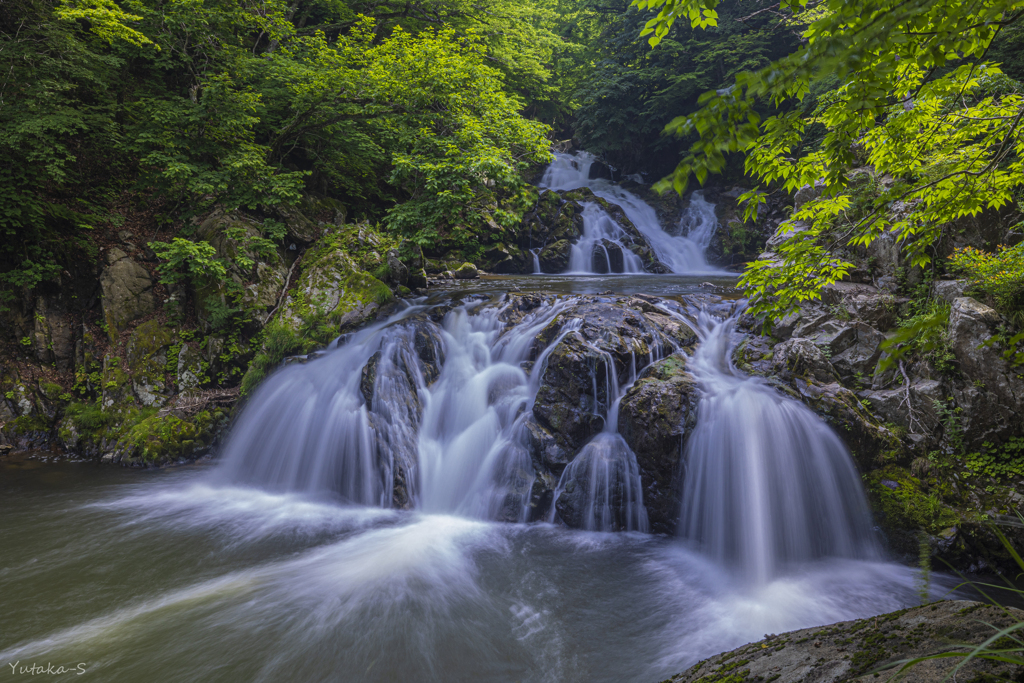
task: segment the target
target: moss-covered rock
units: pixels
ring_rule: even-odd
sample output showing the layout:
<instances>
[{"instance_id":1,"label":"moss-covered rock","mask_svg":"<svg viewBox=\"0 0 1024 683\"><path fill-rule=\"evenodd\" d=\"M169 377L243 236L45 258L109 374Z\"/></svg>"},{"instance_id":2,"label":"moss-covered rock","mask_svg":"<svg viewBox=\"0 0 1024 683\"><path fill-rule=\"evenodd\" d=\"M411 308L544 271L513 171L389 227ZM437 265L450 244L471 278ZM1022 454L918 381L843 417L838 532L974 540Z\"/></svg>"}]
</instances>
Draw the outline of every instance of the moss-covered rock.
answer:
<instances>
[{"instance_id":1,"label":"moss-covered rock","mask_svg":"<svg viewBox=\"0 0 1024 683\"><path fill-rule=\"evenodd\" d=\"M103 458L125 466L149 466L166 464L182 457L193 457L211 443L219 428L227 422L227 412L218 408L213 410L205 410L184 419L174 414L158 414L146 416L122 432L111 453Z\"/></svg>"},{"instance_id":2,"label":"moss-covered rock","mask_svg":"<svg viewBox=\"0 0 1024 683\"><path fill-rule=\"evenodd\" d=\"M456 279L474 279L479 275L475 265L467 262L463 264L453 271L453 274Z\"/></svg>"},{"instance_id":3,"label":"moss-covered rock","mask_svg":"<svg viewBox=\"0 0 1024 683\"><path fill-rule=\"evenodd\" d=\"M167 362L167 350L171 345L173 340L172 331L156 320L150 320L137 327L130 338L126 347L126 358L134 394L142 406L162 406L166 401L169 394L165 373Z\"/></svg>"},{"instance_id":4,"label":"moss-covered rock","mask_svg":"<svg viewBox=\"0 0 1024 683\"><path fill-rule=\"evenodd\" d=\"M929 659L901 673L898 665L876 674L880 668L918 657L953 651L965 652L961 645L978 645L1001 629L1024 619L1024 612L1014 608L1003 609L970 601L945 601L874 617L768 636L763 640L708 658L663 683L754 683L758 681L775 681L779 683L838 683L842 681L926 683L951 679L955 667L962 666L955 674L962 681L1018 680L1019 667L977 658L965 664L959 657Z\"/></svg>"},{"instance_id":5,"label":"moss-covered rock","mask_svg":"<svg viewBox=\"0 0 1024 683\"><path fill-rule=\"evenodd\" d=\"M327 343L344 331L354 329L374 319L382 306L394 298L388 286L373 276L361 270L343 247L343 232L326 236L304 255L301 274L294 289L285 297L280 314L264 328L262 345L242 380L241 393L248 395L285 356L310 351Z\"/></svg>"}]
</instances>

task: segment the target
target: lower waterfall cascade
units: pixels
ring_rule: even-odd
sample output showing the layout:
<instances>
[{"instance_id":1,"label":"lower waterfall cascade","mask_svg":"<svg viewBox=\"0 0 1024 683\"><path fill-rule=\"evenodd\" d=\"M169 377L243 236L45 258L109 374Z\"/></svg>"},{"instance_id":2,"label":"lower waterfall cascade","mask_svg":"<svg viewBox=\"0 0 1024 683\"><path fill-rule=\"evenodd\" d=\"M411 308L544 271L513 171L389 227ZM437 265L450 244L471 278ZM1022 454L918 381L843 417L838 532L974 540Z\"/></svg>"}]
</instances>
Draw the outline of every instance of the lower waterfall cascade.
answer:
<instances>
[{"instance_id":1,"label":"lower waterfall cascade","mask_svg":"<svg viewBox=\"0 0 1024 683\"><path fill-rule=\"evenodd\" d=\"M888 562L876 548L847 453L816 416L732 367L728 359L735 317L699 315L670 298L657 305L628 296L521 294L415 303L269 375L248 401L213 466L173 468L145 477L106 467L72 479L37 478L32 469L1 497L0 533L14 552L0 582L7 609L0 614L3 660L85 662L111 682L199 680L214 675L256 681L346 679L354 681L646 683L662 680L715 653L782 631L892 611L921 601L920 576L914 569ZM649 533L638 459L619 432L620 402L657 364L683 358L702 391L687 448L679 538ZM537 521L530 418L546 369L563 362L568 349L589 359L577 415L596 425L593 435L570 454L541 519ZM699 334L696 350L626 315L614 330L584 316L643 304L665 325L679 318ZM35 599L42 583L59 586L59 601L41 606ZM929 596L940 597L953 582L933 576ZM763 429L760 441L744 433Z\"/></svg>"},{"instance_id":2,"label":"lower waterfall cascade","mask_svg":"<svg viewBox=\"0 0 1024 683\"><path fill-rule=\"evenodd\" d=\"M718 321L702 311L691 318L701 340L689 365L702 390L696 425L686 444L680 534L696 543L715 560L736 565L749 579L762 583L778 575L782 568L822 557L878 559L880 555L860 477L844 444L818 416L798 401L783 396L760 378L743 375L731 360L736 317Z\"/></svg>"}]
</instances>

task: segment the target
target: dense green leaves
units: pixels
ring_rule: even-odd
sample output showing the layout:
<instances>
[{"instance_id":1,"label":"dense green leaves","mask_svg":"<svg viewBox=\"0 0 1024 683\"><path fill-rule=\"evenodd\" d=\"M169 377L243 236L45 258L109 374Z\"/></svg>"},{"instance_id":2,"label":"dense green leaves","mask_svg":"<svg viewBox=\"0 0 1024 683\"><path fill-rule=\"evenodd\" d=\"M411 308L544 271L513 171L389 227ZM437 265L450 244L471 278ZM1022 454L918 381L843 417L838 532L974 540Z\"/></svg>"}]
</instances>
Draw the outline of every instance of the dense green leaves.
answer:
<instances>
[{"instance_id":1,"label":"dense green leaves","mask_svg":"<svg viewBox=\"0 0 1024 683\"><path fill-rule=\"evenodd\" d=\"M330 0L10 0L0 10L0 151L7 162L0 174L0 295L8 302L16 290L34 287L90 256L89 229L99 223L123 220L124 205L111 214L112 203L129 191L159 207L159 220L186 232L189 219L216 204L274 215L274 208L295 204L306 193L330 197L348 207L348 214L380 221L427 244L457 232L470 242L482 232L500 232L517 220L514 203L523 186L523 168L547 159L546 127L523 117L524 94L537 106L552 108L551 61L563 44L550 30L555 12L528 1L498 2L488 10L457 0L368 5Z\"/></svg>"},{"instance_id":2,"label":"dense green leaves","mask_svg":"<svg viewBox=\"0 0 1024 683\"><path fill-rule=\"evenodd\" d=\"M800 228L780 250L775 264L753 264L742 282L751 288L755 310L775 317L845 273L850 266L836 260L836 246L865 247L885 232L895 236L912 265L925 265L945 226L958 218L1005 206L1024 182L1022 120L1024 109L1020 84L1003 76L998 66L984 60L996 34L1021 19L1024 4L1011 0L960 4L934 0L864 0L815 4L797 0L783 4L794 23L806 22L804 47L764 68L737 74L731 87L701 96L701 110L672 122L669 131L698 135L670 183L682 192L692 174L703 184L710 174L722 171L729 152L746 152L746 172L774 188L790 191L818 182L824 194L791 219ZM850 194L848 172L859 161L893 180L874 198L872 208L856 221L839 221L844 211L834 201ZM673 19L716 7L714 0L666 0L656 21L655 39ZM835 83L810 112L799 106L824 83ZM782 110L765 119L759 109L766 102ZM824 213L834 220L817 220Z\"/></svg>"}]
</instances>

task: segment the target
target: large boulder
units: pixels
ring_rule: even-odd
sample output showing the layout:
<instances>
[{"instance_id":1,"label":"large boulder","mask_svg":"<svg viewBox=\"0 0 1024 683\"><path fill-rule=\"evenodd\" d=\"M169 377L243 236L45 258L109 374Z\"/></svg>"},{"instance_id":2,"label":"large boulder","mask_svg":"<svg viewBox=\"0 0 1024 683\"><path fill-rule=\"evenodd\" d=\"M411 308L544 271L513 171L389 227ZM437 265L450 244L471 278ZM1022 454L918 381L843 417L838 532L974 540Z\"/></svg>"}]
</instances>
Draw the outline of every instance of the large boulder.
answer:
<instances>
[{"instance_id":1,"label":"large boulder","mask_svg":"<svg viewBox=\"0 0 1024 683\"><path fill-rule=\"evenodd\" d=\"M1003 348L998 344L991 343L992 337L1001 318L995 310L972 298L959 296L952 303L948 329L948 336L964 380L953 387L953 394L963 413L963 426L968 446L978 447L986 441L1002 442L1006 437L1021 432L1020 416L1024 410L1024 378L1003 357Z\"/></svg>"},{"instance_id":2,"label":"large boulder","mask_svg":"<svg viewBox=\"0 0 1024 683\"><path fill-rule=\"evenodd\" d=\"M929 683L948 680L975 681L1016 680L1020 668L1005 663L975 658L966 663L961 657L938 658L924 661L897 675L902 661L954 651L966 652L960 644L979 645L1002 629L1024 620L1024 611L1014 608L1002 608L971 601L943 601L875 617L821 626L775 635L766 635L764 639L703 660L682 673L668 679L663 683L703 683L735 681L776 681L780 683L838 683L842 681L902 681L908 683ZM873 673L886 666L891 667L881 673Z\"/></svg>"},{"instance_id":3,"label":"large boulder","mask_svg":"<svg viewBox=\"0 0 1024 683\"><path fill-rule=\"evenodd\" d=\"M778 345L774 348L772 356L772 369L775 373L789 377L808 379L812 378L824 384L838 381L838 374L829 360L818 346L810 339L792 338Z\"/></svg>"},{"instance_id":4,"label":"large boulder","mask_svg":"<svg viewBox=\"0 0 1024 683\"><path fill-rule=\"evenodd\" d=\"M867 324L858 322L852 326L854 333L852 343L837 355L833 356L831 360L833 365L843 379L848 381L858 378L866 378L871 377L882 354L881 344L887 339L882 333Z\"/></svg>"},{"instance_id":5,"label":"large boulder","mask_svg":"<svg viewBox=\"0 0 1024 683\"><path fill-rule=\"evenodd\" d=\"M281 322L296 332L303 323L311 323L319 320L336 324L339 330L353 329L375 318L381 306L393 297L387 285L365 272L360 271L348 255L328 238L324 238L317 246L306 253L301 274L296 287L288 292L282 305Z\"/></svg>"},{"instance_id":6,"label":"large boulder","mask_svg":"<svg viewBox=\"0 0 1024 683\"><path fill-rule=\"evenodd\" d=\"M826 286L822 294L822 303L846 317L861 321L879 330L888 330L896 324L901 308L909 299L884 292L871 285L851 282L838 282Z\"/></svg>"},{"instance_id":7,"label":"large boulder","mask_svg":"<svg viewBox=\"0 0 1024 683\"><path fill-rule=\"evenodd\" d=\"M538 423L552 434L559 449L574 454L588 440L603 428L605 420L600 411L602 405L607 409L608 392L607 377L604 372L597 372L605 360L579 333L574 331L565 336L546 358L533 412Z\"/></svg>"},{"instance_id":8,"label":"large boulder","mask_svg":"<svg viewBox=\"0 0 1024 683\"><path fill-rule=\"evenodd\" d=\"M939 380L921 379L912 384L894 389L865 391L858 395L870 403L872 411L883 418L886 422L898 425L904 428L915 442L933 443L937 441L942 429L941 417L936 407L936 402L941 402L944 398L943 384Z\"/></svg>"},{"instance_id":9,"label":"large boulder","mask_svg":"<svg viewBox=\"0 0 1024 683\"><path fill-rule=\"evenodd\" d=\"M563 239L544 246L537 254L541 270L546 273L555 273L567 270L571 252L572 245L569 240Z\"/></svg>"},{"instance_id":10,"label":"large boulder","mask_svg":"<svg viewBox=\"0 0 1024 683\"><path fill-rule=\"evenodd\" d=\"M115 340L119 333L129 323L154 311L156 306L152 280L147 270L132 259L121 249L113 247L106 254L107 265L103 268L100 278L102 293L103 314L111 340Z\"/></svg>"},{"instance_id":11,"label":"large boulder","mask_svg":"<svg viewBox=\"0 0 1024 683\"><path fill-rule=\"evenodd\" d=\"M618 417L619 432L635 454L643 488L643 501L646 507L651 530L660 533L674 533L679 518L680 466L684 441L696 422L696 409L699 398L698 390L692 376L686 371L686 357L673 355L647 367L620 402Z\"/></svg>"}]
</instances>

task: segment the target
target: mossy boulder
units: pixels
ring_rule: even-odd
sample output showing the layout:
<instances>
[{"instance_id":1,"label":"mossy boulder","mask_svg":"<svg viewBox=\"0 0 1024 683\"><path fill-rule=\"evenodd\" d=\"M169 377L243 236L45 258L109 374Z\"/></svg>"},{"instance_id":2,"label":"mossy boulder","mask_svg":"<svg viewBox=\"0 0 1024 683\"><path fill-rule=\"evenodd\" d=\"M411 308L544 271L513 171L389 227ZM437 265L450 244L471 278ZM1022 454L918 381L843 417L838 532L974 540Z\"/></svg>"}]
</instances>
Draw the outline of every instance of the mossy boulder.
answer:
<instances>
[{"instance_id":1,"label":"mossy boulder","mask_svg":"<svg viewBox=\"0 0 1024 683\"><path fill-rule=\"evenodd\" d=\"M173 340L172 331L156 320L150 320L137 327L132 334L126 347L126 359L130 374L133 391L140 404L144 406L162 406L170 394L165 377L165 370L167 363L167 350L171 345Z\"/></svg>"},{"instance_id":2,"label":"mossy boulder","mask_svg":"<svg viewBox=\"0 0 1024 683\"><path fill-rule=\"evenodd\" d=\"M873 617L767 636L761 640L709 658L662 683L753 683L757 681L775 681L779 683L838 683L843 681L925 683L948 680L973 681L1019 680L1019 667L975 657L965 664L960 656L927 660L901 672L898 662L946 652L965 652L964 646L979 645L1000 630L1024 619L1024 611L1014 608L1001 608L970 601L944 601Z\"/></svg>"},{"instance_id":3,"label":"mossy boulder","mask_svg":"<svg viewBox=\"0 0 1024 683\"><path fill-rule=\"evenodd\" d=\"M393 296L387 285L368 273L362 271L344 249L336 235L325 238L305 255L302 270L295 289L288 293L282 306L281 321L297 331L301 326L316 322L325 321L344 329L358 327L374 317L382 305L389 302Z\"/></svg>"},{"instance_id":4,"label":"mossy boulder","mask_svg":"<svg viewBox=\"0 0 1024 683\"><path fill-rule=\"evenodd\" d=\"M122 432L112 452L103 459L126 466L154 466L168 463L183 457L191 458L211 444L218 429L227 422L227 412L219 408L214 410L205 410L184 419L174 414L157 414L146 417Z\"/></svg>"},{"instance_id":5,"label":"mossy boulder","mask_svg":"<svg viewBox=\"0 0 1024 683\"><path fill-rule=\"evenodd\" d=\"M467 262L463 264L453 271L453 274L456 279L475 279L478 275L478 271L475 265Z\"/></svg>"},{"instance_id":6,"label":"mossy boulder","mask_svg":"<svg viewBox=\"0 0 1024 683\"><path fill-rule=\"evenodd\" d=\"M372 275L359 269L354 260L342 247L343 238L341 232L325 236L304 255L301 274L296 285L283 300L281 313L264 328L262 347L250 365L242 381L241 390L243 395L251 393L267 374L288 355L307 352L324 345L343 332L353 330L375 319L383 305L393 301L392 289Z\"/></svg>"}]
</instances>

